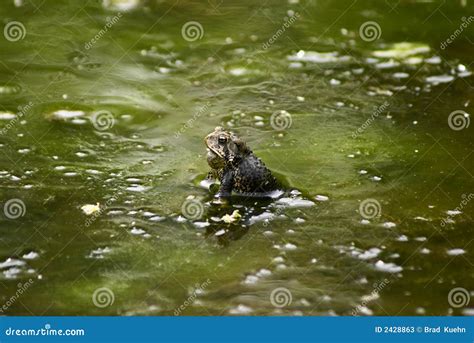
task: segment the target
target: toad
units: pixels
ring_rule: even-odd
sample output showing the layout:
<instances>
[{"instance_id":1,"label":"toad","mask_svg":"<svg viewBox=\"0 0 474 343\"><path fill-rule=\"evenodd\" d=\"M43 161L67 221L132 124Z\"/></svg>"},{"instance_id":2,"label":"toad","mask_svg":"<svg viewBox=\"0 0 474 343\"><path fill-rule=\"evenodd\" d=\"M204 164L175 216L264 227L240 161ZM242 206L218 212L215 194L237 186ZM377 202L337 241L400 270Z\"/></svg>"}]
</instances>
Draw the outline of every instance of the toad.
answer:
<instances>
[{"instance_id":1,"label":"toad","mask_svg":"<svg viewBox=\"0 0 474 343\"><path fill-rule=\"evenodd\" d=\"M220 187L216 197L229 197L233 191L238 194L250 196L265 196L269 193L281 189L280 185L269 169L265 165L250 149L243 140L233 133L225 130L221 127L216 127L214 131L205 137L205 143L207 147L207 161L211 169L208 177L220 180Z\"/></svg>"}]
</instances>

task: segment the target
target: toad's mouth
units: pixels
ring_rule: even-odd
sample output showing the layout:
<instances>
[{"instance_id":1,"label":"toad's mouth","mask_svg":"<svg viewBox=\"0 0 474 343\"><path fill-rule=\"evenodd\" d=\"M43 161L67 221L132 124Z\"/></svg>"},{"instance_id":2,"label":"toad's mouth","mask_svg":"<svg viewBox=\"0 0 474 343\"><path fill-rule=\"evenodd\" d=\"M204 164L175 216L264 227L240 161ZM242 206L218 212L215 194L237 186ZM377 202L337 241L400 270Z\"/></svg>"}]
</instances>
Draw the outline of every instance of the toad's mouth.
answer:
<instances>
[{"instance_id":1,"label":"toad's mouth","mask_svg":"<svg viewBox=\"0 0 474 343\"><path fill-rule=\"evenodd\" d=\"M207 149L207 161L210 167L216 169L221 168L225 163L224 158L219 155L215 150L208 148Z\"/></svg>"},{"instance_id":2,"label":"toad's mouth","mask_svg":"<svg viewBox=\"0 0 474 343\"><path fill-rule=\"evenodd\" d=\"M208 147L206 150L207 150L207 155L208 157L217 158L223 158L222 154L221 154L217 151L213 149Z\"/></svg>"}]
</instances>

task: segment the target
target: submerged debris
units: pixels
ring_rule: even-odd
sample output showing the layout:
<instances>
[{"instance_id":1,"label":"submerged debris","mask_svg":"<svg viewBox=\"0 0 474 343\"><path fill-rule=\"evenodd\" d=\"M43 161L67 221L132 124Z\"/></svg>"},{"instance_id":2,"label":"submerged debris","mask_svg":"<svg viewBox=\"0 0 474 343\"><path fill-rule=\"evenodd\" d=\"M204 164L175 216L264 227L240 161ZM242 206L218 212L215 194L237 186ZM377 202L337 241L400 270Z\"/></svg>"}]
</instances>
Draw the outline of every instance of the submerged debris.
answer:
<instances>
[{"instance_id":1,"label":"submerged debris","mask_svg":"<svg viewBox=\"0 0 474 343\"><path fill-rule=\"evenodd\" d=\"M240 215L239 210L234 210L232 214L231 215L227 214L225 215L221 218L225 223L229 224L234 222L238 222L242 216Z\"/></svg>"},{"instance_id":2,"label":"submerged debris","mask_svg":"<svg viewBox=\"0 0 474 343\"><path fill-rule=\"evenodd\" d=\"M81 209L86 215L91 215L95 213L100 211L100 204L98 203L95 205L91 204L87 204L82 206Z\"/></svg>"}]
</instances>

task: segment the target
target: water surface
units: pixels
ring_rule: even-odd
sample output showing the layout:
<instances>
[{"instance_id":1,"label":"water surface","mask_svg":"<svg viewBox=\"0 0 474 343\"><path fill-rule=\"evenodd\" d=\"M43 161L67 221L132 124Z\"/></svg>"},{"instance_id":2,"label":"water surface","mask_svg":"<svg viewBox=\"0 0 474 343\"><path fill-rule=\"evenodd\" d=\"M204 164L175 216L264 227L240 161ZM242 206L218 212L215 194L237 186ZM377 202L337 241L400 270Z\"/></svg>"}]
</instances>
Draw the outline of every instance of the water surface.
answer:
<instances>
[{"instance_id":1,"label":"water surface","mask_svg":"<svg viewBox=\"0 0 474 343\"><path fill-rule=\"evenodd\" d=\"M451 128L450 113L472 113L474 36L471 25L445 47L441 46L473 12L473 6L462 1L265 1L117 1L4 1L0 9L3 26L14 20L24 25L23 38L0 36L0 166L1 206L14 199L20 212L3 212L0 218L0 299L9 315L426 315L473 314L472 302L458 308L449 303L449 291L460 286L472 295L474 280L473 257L473 139L468 116L457 117L463 127ZM238 133L262 160L290 186L294 193L279 201L234 198L228 205L214 205L209 191L199 184L207 172L203 137L219 124ZM366 22L376 22L380 29L374 39L360 36L359 28ZM228 224L218 220L237 209L244 219ZM81 207L99 203L99 215L86 216ZM182 31L190 21L196 31Z\"/></svg>"}]
</instances>

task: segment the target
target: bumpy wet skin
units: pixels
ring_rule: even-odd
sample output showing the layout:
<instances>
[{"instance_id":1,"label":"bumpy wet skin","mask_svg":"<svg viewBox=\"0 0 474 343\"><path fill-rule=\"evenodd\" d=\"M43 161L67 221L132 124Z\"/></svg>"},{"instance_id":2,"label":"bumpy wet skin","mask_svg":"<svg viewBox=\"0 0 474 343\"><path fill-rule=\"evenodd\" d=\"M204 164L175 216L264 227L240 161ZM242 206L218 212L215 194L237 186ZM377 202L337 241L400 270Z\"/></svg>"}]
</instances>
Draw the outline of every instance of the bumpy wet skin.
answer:
<instances>
[{"instance_id":1,"label":"bumpy wet skin","mask_svg":"<svg viewBox=\"0 0 474 343\"><path fill-rule=\"evenodd\" d=\"M130 1L79 2L64 1L11 1L0 8L4 24L14 20L24 24L25 37L0 37L0 172L2 196L0 259L3 312L12 315L226 315L230 314L285 315L473 315L472 304L454 304L448 293L459 286L472 296L473 274L473 145L468 113L472 113L472 31L465 30L442 49L441 44L459 27L473 8L456 1L442 5L412 1L390 6L385 2L298 1L257 4L253 2L209 3ZM235 131L290 189L276 200L236 197L216 205L211 192L200 184L208 170L203 137L219 125ZM375 37L360 36L359 27L370 20L381 26ZM193 20L197 37L182 27Z\"/></svg>"}]
</instances>

